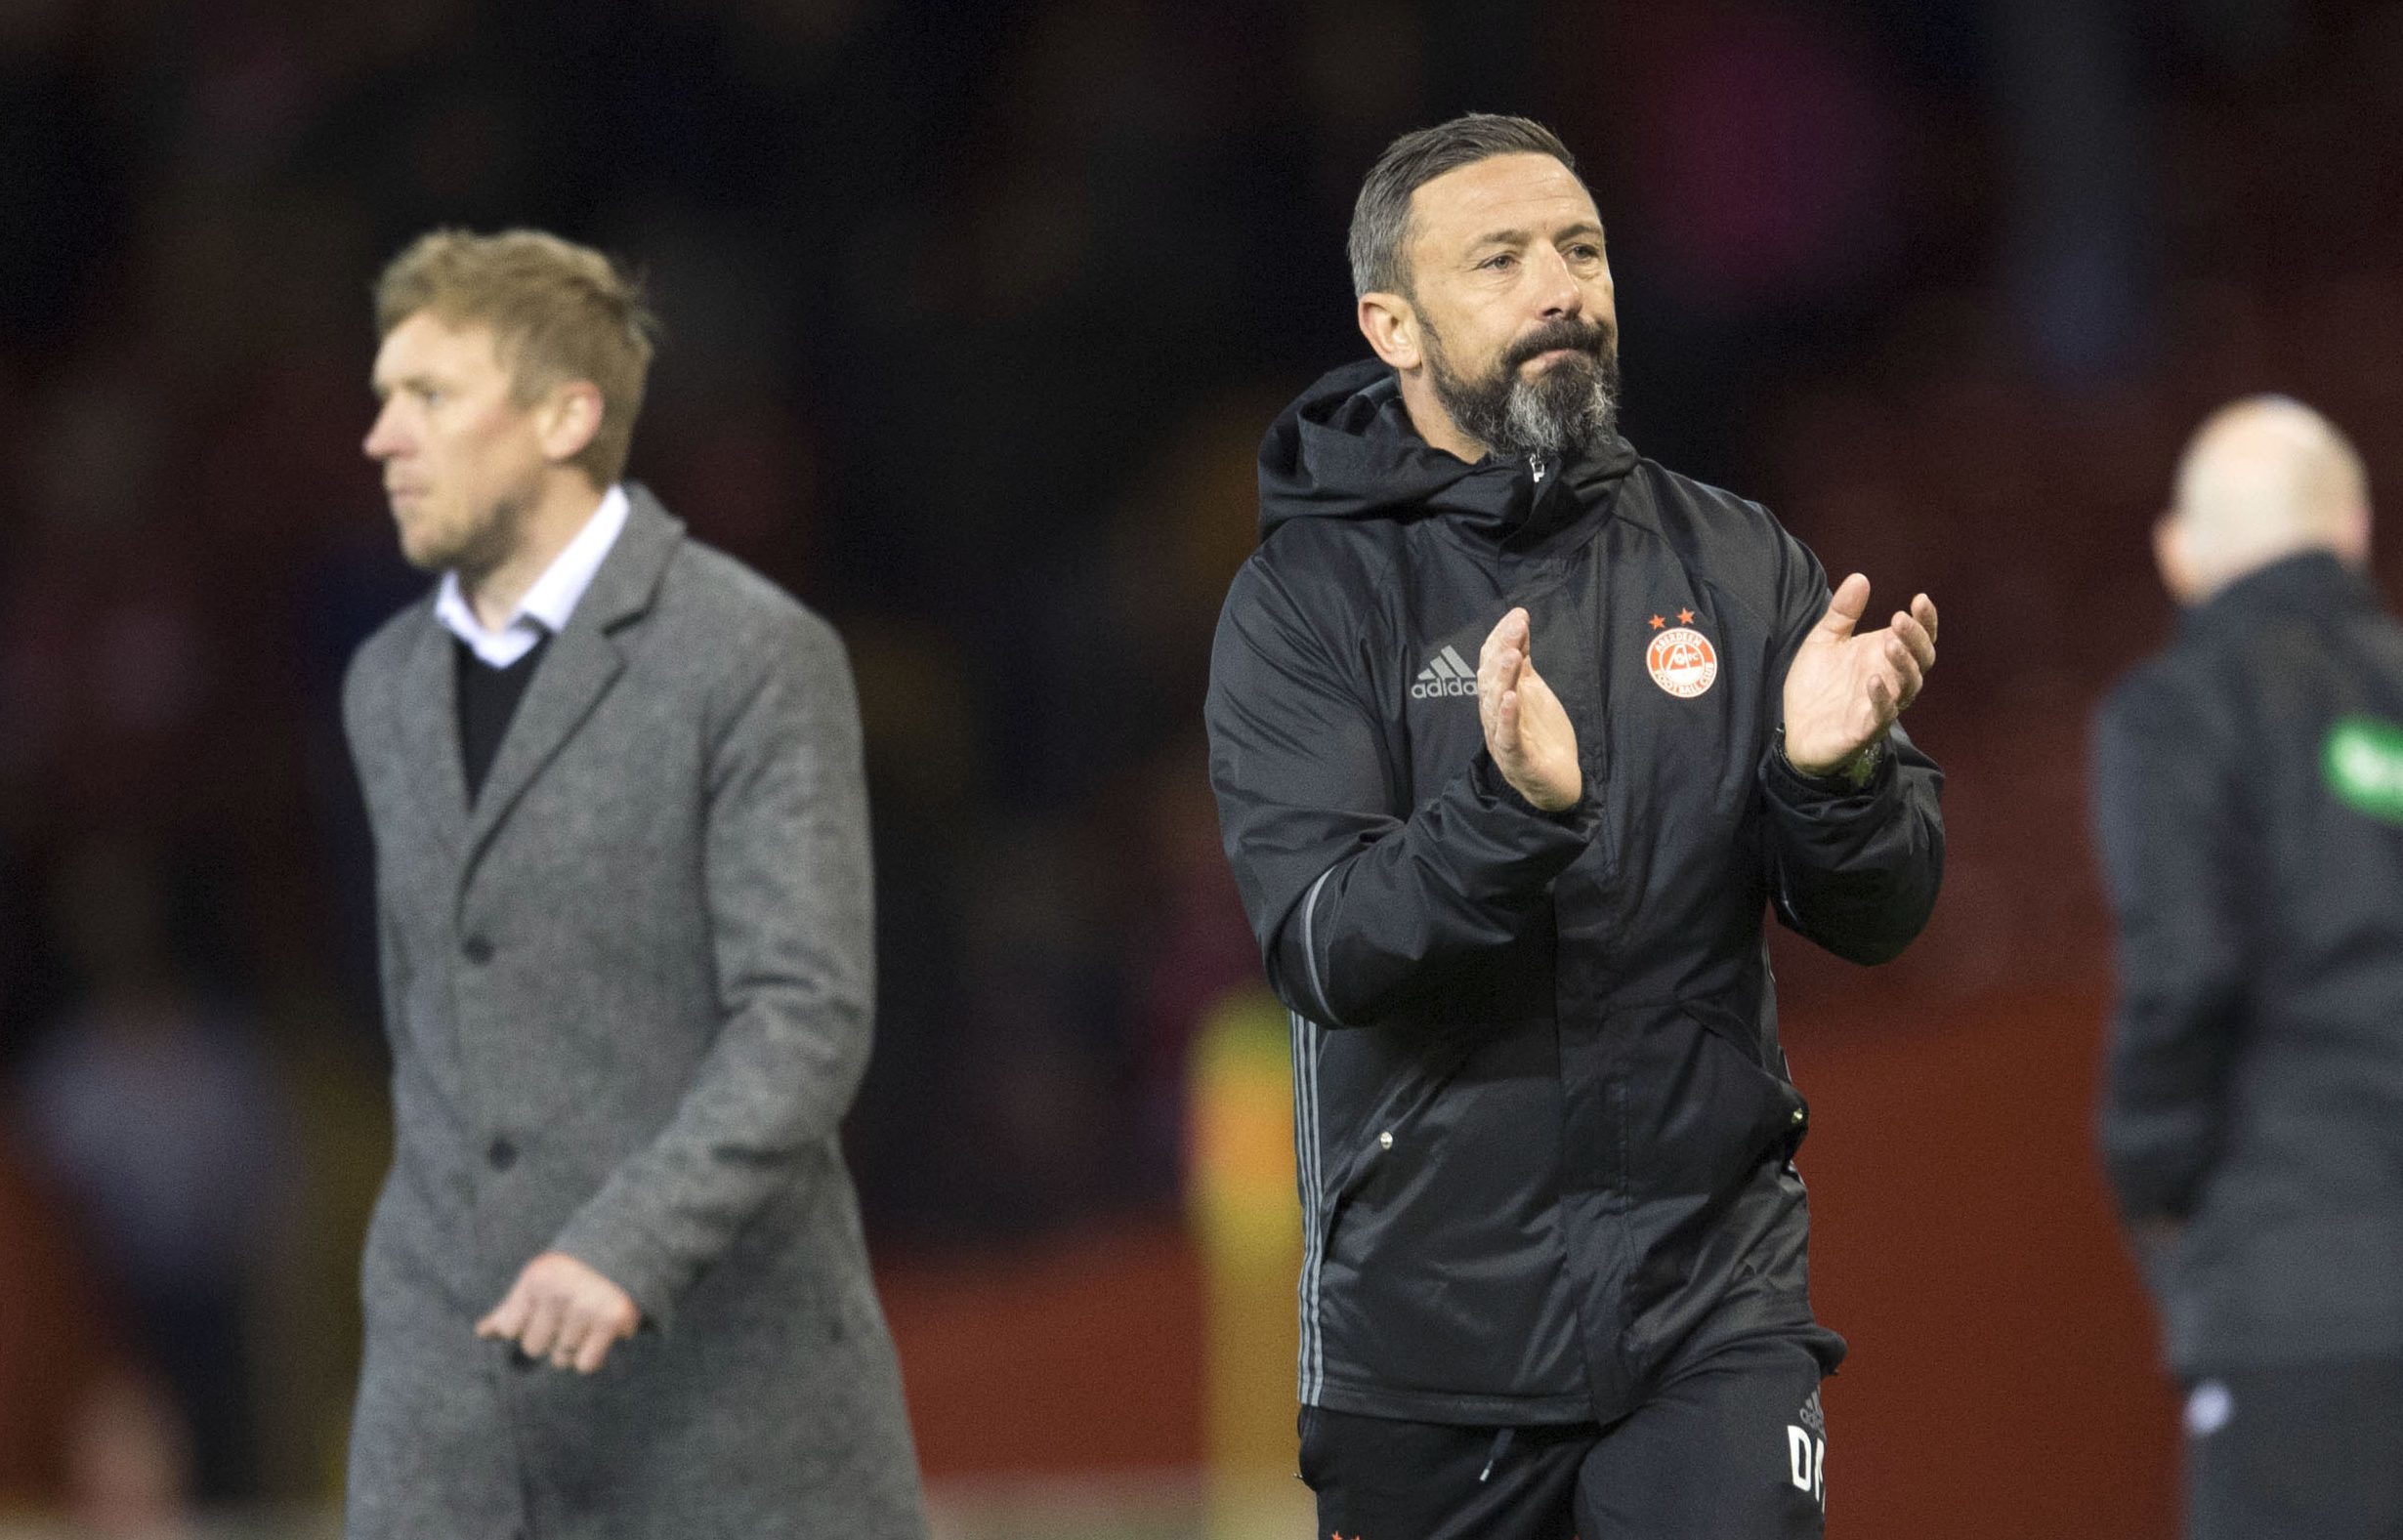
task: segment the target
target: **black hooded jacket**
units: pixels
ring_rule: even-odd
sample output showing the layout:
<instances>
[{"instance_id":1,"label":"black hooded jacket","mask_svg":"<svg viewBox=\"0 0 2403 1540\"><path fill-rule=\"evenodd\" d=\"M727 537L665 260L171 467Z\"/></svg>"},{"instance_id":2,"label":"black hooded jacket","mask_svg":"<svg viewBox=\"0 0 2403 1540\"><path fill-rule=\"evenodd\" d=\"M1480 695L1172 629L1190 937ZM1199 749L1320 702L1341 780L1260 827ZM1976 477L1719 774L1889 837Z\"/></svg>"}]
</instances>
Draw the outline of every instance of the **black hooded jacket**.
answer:
<instances>
[{"instance_id":1,"label":"black hooded jacket","mask_svg":"<svg viewBox=\"0 0 2403 1540\"><path fill-rule=\"evenodd\" d=\"M1304 1404L1416 1420L1491 1424L1607 1420L1632 1407L1665 1371L1739 1335L1789 1332L1834 1364L1843 1344L1812 1321L1806 1287L1804 1193L1790 1162L1807 1119L1778 1042L1763 910L1843 957L1873 963L1899 953L1929 916L1941 873L1940 772L1900 731L1865 788L1841 792L1795 775L1772 750L1787 665L1830 600L1821 565L1758 506L1669 473L1624 446L1563 466L1456 460L1415 435L1389 371L1371 361L1330 373L1276 421L1260 454L1262 542L1230 588L1216 639L1205 717L1225 845L1275 990L1293 1014L1297 1157L1305 1231L1299 1388ZM1575 723L1585 787L1580 806L1548 816L1510 790L1484 748L1472 679L1482 640L1513 604L1530 610L1533 658Z\"/></svg>"}]
</instances>

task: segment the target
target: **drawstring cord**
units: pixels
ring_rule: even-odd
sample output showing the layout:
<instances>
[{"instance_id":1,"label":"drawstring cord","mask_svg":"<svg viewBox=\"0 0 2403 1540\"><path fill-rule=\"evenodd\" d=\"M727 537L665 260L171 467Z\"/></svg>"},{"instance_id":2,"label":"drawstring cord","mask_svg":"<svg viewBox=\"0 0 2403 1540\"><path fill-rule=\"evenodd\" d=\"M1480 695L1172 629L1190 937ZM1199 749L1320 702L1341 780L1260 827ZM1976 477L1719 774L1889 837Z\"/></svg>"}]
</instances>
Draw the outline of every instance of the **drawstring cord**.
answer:
<instances>
[{"instance_id":1,"label":"drawstring cord","mask_svg":"<svg viewBox=\"0 0 2403 1540\"><path fill-rule=\"evenodd\" d=\"M1506 1453L1512 1441L1515 1430L1505 1426L1498 1433L1491 1448L1488 1459L1477 1480L1482 1484L1488 1480L1499 1461Z\"/></svg>"}]
</instances>

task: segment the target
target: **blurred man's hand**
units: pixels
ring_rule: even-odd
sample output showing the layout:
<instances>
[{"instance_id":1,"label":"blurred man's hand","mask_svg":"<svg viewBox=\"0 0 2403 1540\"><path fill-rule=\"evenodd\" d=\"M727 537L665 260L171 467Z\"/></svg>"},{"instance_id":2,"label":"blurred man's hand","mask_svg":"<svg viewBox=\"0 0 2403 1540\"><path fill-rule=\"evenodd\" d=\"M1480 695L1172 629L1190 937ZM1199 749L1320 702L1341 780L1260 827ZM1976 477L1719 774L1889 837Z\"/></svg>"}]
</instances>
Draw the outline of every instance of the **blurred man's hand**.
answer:
<instances>
[{"instance_id":1,"label":"blurred man's hand","mask_svg":"<svg viewBox=\"0 0 2403 1540\"><path fill-rule=\"evenodd\" d=\"M547 1252L530 1261L500 1304L476 1326L478 1337L515 1342L527 1356L589 1375L599 1370L615 1342L632 1336L642 1320L640 1311L629 1295L596 1269L565 1252Z\"/></svg>"}]
</instances>

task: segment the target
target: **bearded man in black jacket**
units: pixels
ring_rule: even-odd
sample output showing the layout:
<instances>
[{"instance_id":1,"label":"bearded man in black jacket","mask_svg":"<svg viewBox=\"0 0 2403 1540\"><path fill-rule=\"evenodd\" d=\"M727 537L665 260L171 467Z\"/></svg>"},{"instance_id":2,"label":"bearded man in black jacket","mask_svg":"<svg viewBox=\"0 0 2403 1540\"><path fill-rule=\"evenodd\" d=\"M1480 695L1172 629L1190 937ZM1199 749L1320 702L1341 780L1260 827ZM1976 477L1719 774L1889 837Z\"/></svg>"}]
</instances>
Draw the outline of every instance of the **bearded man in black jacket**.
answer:
<instances>
[{"instance_id":1,"label":"bearded man in black jacket","mask_svg":"<svg viewBox=\"0 0 2403 1540\"><path fill-rule=\"evenodd\" d=\"M1328 374L1275 423L1261 451L1262 543L1231 587L1215 645L1206 722L1225 844L1274 988L1291 1010L1305 1257L1300 1291L1301 1465L1325 1533L1391 1540L1819 1535L1827 1436L1817 1389L1844 1353L1807 1300L1805 1193L1792 1161L1808 1118L1778 1043L1763 911L1853 961L1889 959L1925 924L1941 879L1940 773L1895 725L1934 663L1937 612L1925 596L1867 632L1868 579L1853 574L1831 597L1821 565L1759 507L1644 461L1619 436L1614 297L1599 215L1559 140L1526 119L1473 115L1397 140L1365 183L1350 235L1359 322L1377 357Z\"/></svg>"},{"instance_id":2,"label":"bearded man in black jacket","mask_svg":"<svg viewBox=\"0 0 2403 1540\"><path fill-rule=\"evenodd\" d=\"M2372 514L2362 460L2324 418L2292 400L2267 397L2235 402L2205 424L2186 453L2155 545L2165 583L2185 607L2173 644L2116 687L2097 716L2093 810L2116 924L2119 992L2099 1123L2105 1165L2159 1304L2169 1363L2186 1386L2188 1533L2198 1540L2367 1540L2403 1535L2403 633L2366 577Z\"/></svg>"}]
</instances>

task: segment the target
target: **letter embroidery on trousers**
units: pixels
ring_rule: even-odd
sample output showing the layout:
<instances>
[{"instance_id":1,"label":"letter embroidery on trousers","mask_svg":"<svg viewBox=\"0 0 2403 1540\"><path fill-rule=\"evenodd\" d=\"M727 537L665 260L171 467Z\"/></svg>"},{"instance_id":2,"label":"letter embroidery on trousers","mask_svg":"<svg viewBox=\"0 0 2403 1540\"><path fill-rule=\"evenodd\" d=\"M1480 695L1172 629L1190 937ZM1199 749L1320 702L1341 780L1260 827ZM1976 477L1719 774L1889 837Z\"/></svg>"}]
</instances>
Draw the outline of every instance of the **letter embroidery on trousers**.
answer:
<instances>
[{"instance_id":1,"label":"letter embroidery on trousers","mask_svg":"<svg viewBox=\"0 0 2403 1540\"><path fill-rule=\"evenodd\" d=\"M1796 1488L1812 1496L1824 1513L1826 1505L1825 1478L1825 1423L1818 1392L1814 1391L1798 1412L1799 1423L1786 1428L1789 1478Z\"/></svg>"}]
</instances>

